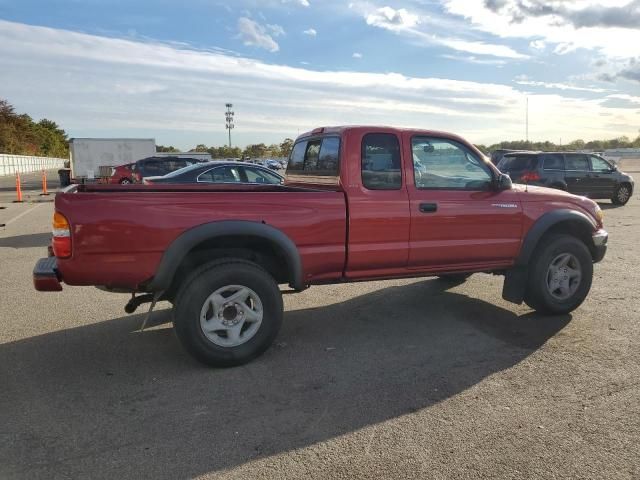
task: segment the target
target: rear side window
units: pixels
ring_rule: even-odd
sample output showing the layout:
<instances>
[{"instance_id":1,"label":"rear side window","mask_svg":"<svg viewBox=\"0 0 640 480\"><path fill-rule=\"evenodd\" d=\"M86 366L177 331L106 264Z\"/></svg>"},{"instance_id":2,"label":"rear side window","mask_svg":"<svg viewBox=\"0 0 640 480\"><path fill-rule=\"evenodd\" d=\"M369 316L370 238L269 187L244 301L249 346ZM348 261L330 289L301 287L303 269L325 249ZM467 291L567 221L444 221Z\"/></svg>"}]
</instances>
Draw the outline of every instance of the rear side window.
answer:
<instances>
[{"instance_id":1,"label":"rear side window","mask_svg":"<svg viewBox=\"0 0 640 480\"><path fill-rule=\"evenodd\" d=\"M234 166L224 166L222 167L218 167L207 171L199 175L197 179L198 182L217 183L241 183L242 179L238 167Z\"/></svg>"},{"instance_id":2,"label":"rear side window","mask_svg":"<svg viewBox=\"0 0 640 480\"><path fill-rule=\"evenodd\" d=\"M587 155L577 154L569 154L565 156L566 166L566 170L579 171L589 171L590 169Z\"/></svg>"},{"instance_id":3,"label":"rear side window","mask_svg":"<svg viewBox=\"0 0 640 480\"><path fill-rule=\"evenodd\" d=\"M499 162L498 167L501 171L506 172L512 171L531 170L536 168L537 161L537 157L534 155L510 155L508 156L504 156L502 160Z\"/></svg>"},{"instance_id":4,"label":"rear side window","mask_svg":"<svg viewBox=\"0 0 640 480\"><path fill-rule=\"evenodd\" d=\"M338 167L340 141L338 137L328 137L323 139L319 155L318 166L318 170L322 171L335 172L337 173Z\"/></svg>"},{"instance_id":5,"label":"rear side window","mask_svg":"<svg viewBox=\"0 0 640 480\"><path fill-rule=\"evenodd\" d=\"M290 155L286 173L287 177L295 181L296 177L301 180L311 180L323 183L337 184L339 177L339 163L340 141L339 137L323 137L319 138L307 139L298 141L294 146Z\"/></svg>"},{"instance_id":6,"label":"rear side window","mask_svg":"<svg viewBox=\"0 0 640 480\"><path fill-rule=\"evenodd\" d=\"M244 167L244 169L248 182L253 183L280 184L280 177L269 172L265 170L260 169L251 167Z\"/></svg>"},{"instance_id":7,"label":"rear side window","mask_svg":"<svg viewBox=\"0 0 640 480\"><path fill-rule=\"evenodd\" d=\"M401 188L402 184L400 147L397 136L393 134L381 133L371 133L364 136L362 141L361 156L362 179L364 187L370 190L397 190Z\"/></svg>"},{"instance_id":8,"label":"rear side window","mask_svg":"<svg viewBox=\"0 0 640 480\"><path fill-rule=\"evenodd\" d=\"M564 160L564 156L561 154L546 154L541 156L543 161L543 168L546 170L565 170Z\"/></svg>"}]
</instances>

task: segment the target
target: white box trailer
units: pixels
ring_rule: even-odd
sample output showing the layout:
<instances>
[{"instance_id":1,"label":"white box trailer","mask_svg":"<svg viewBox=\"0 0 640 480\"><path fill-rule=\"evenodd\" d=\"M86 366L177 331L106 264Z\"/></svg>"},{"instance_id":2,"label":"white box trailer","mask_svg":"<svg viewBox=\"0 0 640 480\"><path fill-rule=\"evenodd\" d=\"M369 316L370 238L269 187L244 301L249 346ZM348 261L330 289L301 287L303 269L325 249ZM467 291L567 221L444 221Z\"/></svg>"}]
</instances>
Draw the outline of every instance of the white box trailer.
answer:
<instances>
[{"instance_id":1,"label":"white box trailer","mask_svg":"<svg viewBox=\"0 0 640 480\"><path fill-rule=\"evenodd\" d=\"M73 138L69 140L70 153L71 177L77 179L92 179L100 177L100 167L111 167L135 162L141 159L155 155L156 151L155 139L109 138Z\"/></svg>"}]
</instances>

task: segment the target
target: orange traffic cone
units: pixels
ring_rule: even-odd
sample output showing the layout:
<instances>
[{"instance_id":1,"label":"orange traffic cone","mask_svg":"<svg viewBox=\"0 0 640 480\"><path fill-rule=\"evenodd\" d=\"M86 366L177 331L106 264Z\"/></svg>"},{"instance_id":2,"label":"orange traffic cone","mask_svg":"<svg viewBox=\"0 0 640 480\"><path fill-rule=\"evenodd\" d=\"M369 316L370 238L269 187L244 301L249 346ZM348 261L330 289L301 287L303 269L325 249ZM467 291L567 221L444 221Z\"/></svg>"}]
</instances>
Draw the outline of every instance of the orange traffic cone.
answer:
<instances>
[{"instance_id":1,"label":"orange traffic cone","mask_svg":"<svg viewBox=\"0 0 640 480\"><path fill-rule=\"evenodd\" d=\"M48 196L49 194L47 190L47 183L46 172L43 168L42 173L42 194L41 192L40 196Z\"/></svg>"},{"instance_id":2,"label":"orange traffic cone","mask_svg":"<svg viewBox=\"0 0 640 480\"><path fill-rule=\"evenodd\" d=\"M23 203L23 199L21 187L21 183L20 176L19 172L16 172L16 193L17 197L16 200L12 203Z\"/></svg>"}]
</instances>

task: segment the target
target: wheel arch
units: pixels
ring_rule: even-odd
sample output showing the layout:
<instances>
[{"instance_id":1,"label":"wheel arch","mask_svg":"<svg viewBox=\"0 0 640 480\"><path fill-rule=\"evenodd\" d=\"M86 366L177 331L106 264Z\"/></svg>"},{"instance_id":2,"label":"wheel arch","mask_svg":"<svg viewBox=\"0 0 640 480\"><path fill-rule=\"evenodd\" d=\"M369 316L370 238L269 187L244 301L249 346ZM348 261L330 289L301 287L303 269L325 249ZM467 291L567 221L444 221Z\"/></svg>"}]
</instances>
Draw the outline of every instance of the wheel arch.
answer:
<instances>
[{"instance_id":1,"label":"wheel arch","mask_svg":"<svg viewBox=\"0 0 640 480\"><path fill-rule=\"evenodd\" d=\"M174 279L191 255L199 252L206 256L207 252L215 250L223 256L235 256L245 259L247 252L256 254L261 259L268 259L277 269L278 259L285 262L284 274L289 285L296 290L304 290L302 261L296 245L285 233L274 227L261 222L238 220L226 220L203 224L185 231L174 240L165 251L154 276L145 286L145 290L154 291L165 291L172 287ZM265 268L272 273L274 268ZM276 259L268 258L275 255Z\"/></svg>"},{"instance_id":2,"label":"wheel arch","mask_svg":"<svg viewBox=\"0 0 640 480\"><path fill-rule=\"evenodd\" d=\"M574 236L583 241L593 254L593 244L591 235L597 228L597 224L586 215L578 211L569 209L558 209L543 214L531 227L524 238L523 243L516 261L516 266L524 266L528 265L529 261L539 242L546 233L563 233Z\"/></svg>"},{"instance_id":3,"label":"wheel arch","mask_svg":"<svg viewBox=\"0 0 640 480\"><path fill-rule=\"evenodd\" d=\"M513 268L506 272L502 295L504 299L518 304L522 303L527 285L528 266L532 256L541 239L547 234L552 233L572 235L582 241L588 248L594 260L597 254L592 238L593 231L597 229L597 224L586 215L578 211L569 209L558 209L543 214L531 227L524 238L522 246Z\"/></svg>"}]
</instances>

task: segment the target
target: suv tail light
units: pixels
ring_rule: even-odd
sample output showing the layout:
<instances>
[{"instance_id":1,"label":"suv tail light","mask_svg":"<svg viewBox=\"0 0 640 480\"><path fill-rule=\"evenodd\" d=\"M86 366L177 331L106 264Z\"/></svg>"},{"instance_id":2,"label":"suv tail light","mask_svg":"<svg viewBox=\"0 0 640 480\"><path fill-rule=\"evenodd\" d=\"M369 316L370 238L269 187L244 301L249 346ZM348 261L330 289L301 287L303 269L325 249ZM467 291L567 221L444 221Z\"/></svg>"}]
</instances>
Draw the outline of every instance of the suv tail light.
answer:
<instances>
[{"instance_id":1,"label":"suv tail light","mask_svg":"<svg viewBox=\"0 0 640 480\"><path fill-rule=\"evenodd\" d=\"M520 180L525 182L538 181L541 179L540 174L539 176L538 172L532 171L534 172L527 172L523 173L520 177Z\"/></svg>"},{"instance_id":2,"label":"suv tail light","mask_svg":"<svg viewBox=\"0 0 640 480\"><path fill-rule=\"evenodd\" d=\"M52 239L52 247L54 255L58 258L69 258L71 255L71 241L70 226L68 220L60 213L56 211L53 216L52 227L53 238Z\"/></svg>"}]
</instances>

